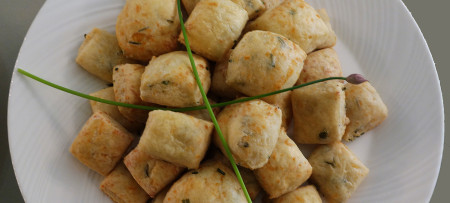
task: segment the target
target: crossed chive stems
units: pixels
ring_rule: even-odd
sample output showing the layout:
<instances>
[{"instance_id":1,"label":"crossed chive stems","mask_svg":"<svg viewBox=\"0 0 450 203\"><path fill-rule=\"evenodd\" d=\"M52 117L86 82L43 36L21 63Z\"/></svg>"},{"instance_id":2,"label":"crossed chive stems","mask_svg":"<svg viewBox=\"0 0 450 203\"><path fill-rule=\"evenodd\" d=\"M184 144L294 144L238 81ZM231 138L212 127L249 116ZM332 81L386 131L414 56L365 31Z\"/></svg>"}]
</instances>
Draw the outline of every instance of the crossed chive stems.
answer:
<instances>
[{"instance_id":1,"label":"crossed chive stems","mask_svg":"<svg viewBox=\"0 0 450 203\"><path fill-rule=\"evenodd\" d=\"M166 110L178 112L192 111L195 110L207 109L226 152L226 154L231 163L233 169L235 173L247 200L250 203L252 202L244 183L228 145L221 131L216 118L212 110L212 108L225 106L257 99L297 89L303 87L322 82L330 80L345 80L350 83L355 84L359 84L367 81L362 75L356 74L352 74L347 77L330 77L317 80L291 87L255 96L242 98L230 101L210 105L205 92L201 84L190 47L183 19L180 0L177 0L178 10L182 33L184 36L185 44L191 64L196 81L202 95L205 105L203 106L188 107L182 108L164 108L129 104L108 100L107 100L92 96L73 90L61 86L48 81L30 73L18 67L18 72L26 76L44 84L65 92L87 99L99 102L119 106L147 110ZM183 199L182 203L189 203L190 199ZM216 170L223 175L226 174L219 168ZM137 45L141 43L130 41L129 43ZM138 31L144 31L147 27L140 30ZM274 62L272 59L272 66L274 66Z\"/></svg>"}]
</instances>

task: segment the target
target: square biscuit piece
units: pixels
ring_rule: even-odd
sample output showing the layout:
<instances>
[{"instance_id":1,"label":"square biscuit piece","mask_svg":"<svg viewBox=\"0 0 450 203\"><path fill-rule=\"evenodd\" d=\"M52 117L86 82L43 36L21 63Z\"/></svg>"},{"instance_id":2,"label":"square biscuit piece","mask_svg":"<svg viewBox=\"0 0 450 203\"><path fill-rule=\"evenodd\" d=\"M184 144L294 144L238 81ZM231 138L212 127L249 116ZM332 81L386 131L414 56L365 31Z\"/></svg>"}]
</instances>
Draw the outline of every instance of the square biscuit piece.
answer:
<instances>
[{"instance_id":1,"label":"square biscuit piece","mask_svg":"<svg viewBox=\"0 0 450 203\"><path fill-rule=\"evenodd\" d=\"M303 62L306 57L306 53L297 45L281 35L266 31L253 31L246 34L232 51L228 63L228 68L225 82L234 89L246 95L254 96L286 88L291 87L295 84L299 77L303 67ZM283 126L287 127L291 117L290 92L284 93L262 98L262 100L279 107L283 110Z\"/></svg>"},{"instance_id":2,"label":"square biscuit piece","mask_svg":"<svg viewBox=\"0 0 450 203\"><path fill-rule=\"evenodd\" d=\"M230 0L235 3L247 11L250 20L251 19L252 19L261 13L265 10L265 4L263 0ZM196 5L200 0L182 0L182 2L187 12L190 14Z\"/></svg>"},{"instance_id":3,"label":"square biscuit piece","mask_svg":"<svg viewBox=\"0 0 450 203\"><path fill-rule=\"evenodd\" d=\"M282 114L280 109L261 100L253 100L245 102L230 105L225 107L217 117L218 123L222 131L224 138L227 142L231 152L236 161L239 165L253 170L262 167L268 162L277 142L282 121ZM226 154L224 148L217 132L214 132L214 142L217 147L221 149L223 154Z\"/></svg>"},{"instance_id":4,"label":"square biscuit piece","mask_svg":"<svg viewBox=\"0 0 450 203\"><path fill-rule=\"evenodd\" d=\"M276 7L265 12L258 18L247 25L246 30L262 30L274 32L282 35L296 43L307 53L309 53L315 50L334 46L336 42L336 36L328 21L328 15L325 19L321 16L326 14L323 9L320 14L311 6L303 0L286 0Z\"/></svg>"},{"instance_id":5,"label":"square biscuit piece","mask_svg":"<svg viewBox=\"0 0 450 203\"><path fill-rule=\"evenodd\" d=\"M291 87L295 84L299 77L303 67L303 62L306 57L305 52L297 45L281 35L265 31L253 31L246 34L232 51L230 55L226 79L226 83L233 88L246 95L254 96L286 88Z\"/></svg>"},{"instance_id":6,"label":"square biscuit piece","mask_svg":"<svg viewBox=\"0 0 450 203\"><path fill-rule=\"evenodd\" d=\"M350 120L349 124L348 124L344 135L342 140L350 141L362 135L366 132L374 128L383 122L387 118L388 114L388 110L386 106L383 102L380 96L375 89L369 82L365 82L357 85L349 84L348 82L345 86L346 102L347 116Z\"/></svg>"},{"instance_id":7,"label":"square biscuit piece","mask_svg":"<svg viewBox=\"0 0 450 203\"><path fill-rule=\"evenodd\" d=\"M352 194L369 173L369 169L341 142L334 142L334 143L317 147L312 153L308 159L313 168L311 179L317 186L322 194L326 197L329 202L345 202Z\"/></svg>"},{"instance_id":8,"label":"square biscuit piece","mask_svg":"<svg viewBox=\"0 0 450 203\"><path fill-rule=\"evenodd\" d=\"M157 159L161 159L179 166L183 166L191 169L199 167L200 162L203 158L209 146L213 127L212 123L181 113L168 111L156 110L150 112L146 126L137 147L142 150L147 154Z\"/></svg>"},{"instance_id":9,"label":"square biscuit piece","mask_svg":"<svg viewBox=\"0 0 450 203\"><path fill-rule=\"evenodd\" d=\"M342 77L343 75L342 70L338 56L336 52L333 48L325 48L308 54L304 63L303 69L297 82L296 85L302 84L316 80L329 77Z\"/></svg>"},{"instance_id":10,"label":"square biscuit piece","mask_svg":"<svg viewBox=\"0 0 450 203\"><path fill-rule=\"evenodd\" d=\"M173 184L167 193L163 202L168 203L224 203L245 203L247 202L239 182L232 169L219 161L210 160L202 163L199 169L189 171L185 174Z\"/></svg>"},{"instance_id":11,"label":"square biscuit piece","mask_svg":"<svg viewBox=\"0 0 450 203\"><path fill-rule=\"evenodd\" d=\"M107 104L90 100L89 103L90 101L91 108L93 113L99 112L103 112L109 115L111 118L119 123L128 130L133 133L136 133L144 129L144 125L141 123L134 121L129 120L123 115L121 113L118 108L118 106ZM110 87L106 88L90 94L90 96L98 97L99 98L108 100L115 101L114 89L113 87Z\"/></svg>"},{"instance_id":12,"label":"square biscuit piece","mask_svg":"<svg viewBox=\"0 0 450 203\"><path fill-rule=\"evenodd\" d=\"M126 0L119 15L118 13L116 24L116 35L119 45L123 50L126 57L146 62L152 58L152 56L156 56L173 51L178 49L177 39L180 28L179 18L177 14L177 0Z\"/></svg>"},{"instance_id":13,"label":"square biscuit piece","mask_svg":"<svg viewBox=\"0 0 450 203\"><path fill-rule=\"evenodd\" d=\"M72 144L69 151L81 162L93 170L104 176L106 176L114 168L133 140L133 135L127 131L127 130L105 113L101 112L97 112L92 115L85 124Z\"/></svg>"},{"instance_id":14,"label":"square biscuit piece","mask_svg":"<svg viewBox=\"0 0 450 203\"><path fill-rule=\"evenodd\" d=\"M134 61L126 58L123 54L122 50L119 46L115 35L103 30L96 28L94 28L91 32L87 34L84 41L78 50L78 54L76 58L76 63L78 64L90 73L96 76L105 81L112 82L112 73L113 67L120 64L129 63L133 63Z\"/></svg>"},{"instance_id":15,"label":"square biscuit piece","mask_svg":"<svg viewBox=\"0 0 450 203\"><path fill-rule=\"evenodd\" d=\"M100 185L100 189L115 202L120 203L127 203L131 202L140 203L146 203L149 197L145 192L136 182L128 171L122 163L119 163L116 167L109 175L104 178Z\"/></svg>"},{"instance_id":16,"label":"square biscuit piece","mask_svg":"<svg viewBox=\"0 0 450 203\"><path fill-rule=\"evenodd\" d=\"M345 130L345 127L348 122L345 109L345 94L343 90L344 85L339 81L334 80L315 84L294 90L291 97L293 110L294 126L293 140L298 143L305 144L326 144L341 140Z\"/></svg>"},{"instance_id":17,"label":"square biscuit piece","mask_svg":"<svg viewBox=\"0 0 450 203\"><path fill-rule=\"evenodd\" d=\"M141 99L146 102L174 107L181 107L198 106L204 103L203 101L200 90L195 80L188 54L184 51L176 51L155 57L152 59L142 75L141 81L140 92ZM208 92L211 82L209 69L207 60L197 55L193 55L197 70L203 87L206 93Z\"/></svg>"},{"instance_id":18,"label":"square biscuit piece","mask_svg":"<svg viewBox=\"0 0 450 203\"><path fill-rule=\"evenodd\" d=\"M113 85L114 91L115 101L125 103L137 105L154 106L153 104L141 101L140 93L141 77L144 72L145 67L139 64L123 64L115 67L113 73ZM145 123L147 119L149 111L145 110L124 107L118 106L120 113L129 120L134 122Z\"/></svg>"},{"instance_id":19,"label":"square biscuit piece","mask_svg":"<svg viewBox=\"0 0 450 203\"><path fill-rule=\"evenodd\" d=\"M322 203L322 201L320 195L314 185L307 185L307 186L303 186L299 188L280 197L273 200L272 203L318 203Z\"/></svg>"},{"instance_id":20,"label":"square biscuit piece","mask_svg":"<svg viewBox=\"0 0 450 203\"><path fill-rule=\"evenodd\" d=\"M286 193L293 191L306 181L310 176L312 172L312 168L307 159L303 155L298 147L287 135L284 129L281 128L277 143L271 155L267 164L260 168L254 171L256 177L260 184L269 195L269 199L277 198Z\"/></svg>"},{"instance_id":21,"label":"square biscuit piece","mask_svg":"<svg viewBox=\"0 0 450 203\"><path fill-rule=\"evenodd\" d=\"M207 58L213 61L217 61L221 59L234 44L239 37L248 19L248 15L246 11L238 5L229 0L203 0L198 2L186 22L186 30L190 45L192 50L198 54ZM185 42L182 32L179 36L179 41L184 44Z\"/></svg>"},{"instance_id":22,"label":"square biscuit piece","mask_svg":"<svg viewBox=\"0 0 450 203\"><path fill-rule=\"evenodd\" d=\"M184 169L184 168L175 165L161 160L156 159L147 154L142 150L137 147L130 152L124 159L124 163L136 181L145 191L148 194L153 198L165 187L175 180Z\"/></svg>"}]
</instances>

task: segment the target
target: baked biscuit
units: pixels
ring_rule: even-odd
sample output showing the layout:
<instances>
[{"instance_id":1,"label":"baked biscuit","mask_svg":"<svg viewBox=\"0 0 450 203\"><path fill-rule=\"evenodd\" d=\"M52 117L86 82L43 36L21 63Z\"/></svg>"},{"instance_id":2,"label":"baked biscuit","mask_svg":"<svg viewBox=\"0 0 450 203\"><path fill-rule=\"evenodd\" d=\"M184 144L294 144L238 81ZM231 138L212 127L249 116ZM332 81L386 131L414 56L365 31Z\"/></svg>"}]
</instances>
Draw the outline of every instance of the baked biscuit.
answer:
<instances>
[{"instance_id":1,"label":"baked biscuit","mask_svg":"<svg viewBox=\"0 0 450 203\"><path fill-rule=\"evenodd\" d=\"M388 114L388 110L386 106L383 102L381 98L374 87L368 82L364 82L364 83L356 85L350 84L348 83L345 85L346 105L347 116L349 117L350 121L346 128L343 140L350 141L362 135L366 132L374 128L383 122L387 118Z\"/></svg>"},{"instance_id":2,"label":"baked biscuit","mask_svg":"<svg viewBox=\"0 0 450 203\"><path fill-rule=\"evenodd\" d=\"M341 142L336 142L326 145L321 145L313 151L308 159L313 168L311 179L317 186L319 190L326 198L330 202L345 202L352 194L369 173L369 169Z\"/></svg>"},{"instance_id":3,"label":"baked biscuit","mask_svg":"<svg viewBox=\"0 0 450 203\"><path fill-rule=\"evenodd\" d=\"M121 114L117 106L103 103L91 100L90 101L90 105L93 112L94 113L99 112L103 112L107 114L112 118L119 123L124 127L131 132L136 133L140 131L144 128L143 124L135 121L131 121L129 120ZM115 100L114 90L113 87L110 87L106 88L90 94L90 96L92 96L112 101L116 101Z\"/></svg>"},{"instance_id":4,"label":"baked biscuit","mask_svg":"<svg viewBox=\"0 0 450 203\"><path fill-rule=\"evenodd\" d=\"M299 188L280 197L273 200L272 203L318 203L322 203L322 201L320 195L316 189L313 185L306 185L308 186L303 186Z\"/></svg>"},{"instance_id":5,"label":"baked biscuit","mask_svg":"<svg viewBox=\"0 0 450 203\"><path fill-rule=\"evenodd\" d=\"M217 61L221 59L233 45L240 35L248 19L248 16L246 11L238 5L229 0L203 0L198 2L185 24L187 35L191 49L198 54L207 58L213 61ZM182 32L179 36L179 41L184 44L185 42Z\"/></svg>"},{"instance_id":6,"label":"baked biscuit","mask_svg":"<svg viewBox=\"0 0 450 203\"><path fill-rule=\"evenodd\" d=\"M159 56L152 59L142 75L140 89L141 99L147 102L174 107L182 107L199 106L203 104L203 99L199 88L194 77L188 54L184 51L176 51ZM193 56L196 66L205 93L208 92L211 82L209 69L207 61L198 55Z\"/></svg>"},{"instance_id":7,"label":"baked biscuit","mask_svg":"<svg viewBox=\"0 0 450 203\"><path fill-rule=\"evenodd\" d=\"M176 50L178 48L177 37L180 31L180 25L177 10L177 4L176 0L127 0L122 10L117 18L116 25L116 34L118 42L126 57L143 61L148 61L154 56L156 56Z\"/></svg>"},{"instance_id":8,"label":"baked biscuit","mask_svg":"<svg viewBox=\"0 0 450 203\"><path fill-rule=\"evenodd\" d=\"M202 164L199 169L189 171L173 184L172 186L165 196L164 202L202 202L227 203L231 202L236 203L243 203L247 201L241 188L237 178L231 169L219 161L211 161Z\"/></svg>"},{"instance_id":9,"label":"baked biscuit","mask_svg":"<svg viewBox=\"0 0 450 203\"><path fill-rule=\"evenodd\" d=\"M115 202L120 203L126 203L130 202L141 203L146 203L149 197L145 192L136 182L128 171L122 163L119 163L116 167L109 175L104 178L100 185L100 189Z\"/></svg>"},{"instance_id":10,"label":"baked biscuit","mask_svg":"<svg viewBox=\"0 0 450 203\"><path fill-rule=\"evenodd\" d=\"M104 176L108 175L111 170L113 170L133 140L133 135L130 133L123 127L104 112L96 112L87 121L72 144L69 150L75 158L93 170Z\"/></svg>"},{"instance_id":11,"label":"baked biscuit","mask_svg":"<svg viewBox=\"0 0 450 203\"><path fill-rule=\"evenodd\" d=\"M345 94L343 90L344 85L339 81L335 80L315 84L294 90L291 97L292 101L294 124L294 131L292 137L295 142L303 144L326 144L341 140L348 122L345 109Z\"/></svg>"},{"instance_id":12,"label":"baked biscuit","mask_svg":"<svg viewBox=\"0 0 450 203\"><path fill-rule=\"evenodd\" d=\"M168 111L156 110L150 112L146 126L139 143L137 147L145 153L157 159L161 159L179 166L183 166L192 169L198 168L201 160L202 160L209 146L211 134L214 127L212 123L181 113Z\"/></svg>"},{"instance_id":13,"label":"baked biscuit","mask_svg":"<svg viewBox=\"0 0 450 203\"><path fill-rule=\"evenodd\" d=\"M307 53L309 53L315 50L334 46L336 42L336 35L327 21L328 19L328 15L324 20L317 11L303 0L286 0L278 6L265 12L255 20L249 23L246 30L262 30L274 32L282 35L296 43ZM323 9L321 13L326 15Z\"/></svg>"},{"instance_id":14,"label":"baked biscuit","mask_svg":"<svg viewBox=\"0 0 450 203\"><path fill-rule=\"evenodd\" d=\"M79 49L78 54L75 61L88 72L105 81L112 82L112 77L113 67L120 64L129 63L133 63L134 61L126 58L123 54L122 50L119 46L115 35L103 30L95 28L91 31L85 35L85 39Z\"/></svg>"},{"instance_id":15,"label":"baked biscuit","mask_svg":"<svg viewBox=\"0 0 450 203\"><path fill-rule=\"evenodd\" d=\"M183 172L184 168L175 165L164 161L153 158L142 150L137 147L130 152L124 159L124 162L131 174L136 181L143 189L152 198L164 188L174 181L179 175Z\"/></svg>"},{"instance_id":16,"label":"baked biscuit","mask_svg":"<svg viewBox=\"0 0 450 203\"><path fill-rule=\"evenodd\" d=\"M341 66L339 61L338 56L335 50L331 48L325 48L308 54L304 63L303 69L297 82L296 85L298 85L313 81L324 78L331 77L343 77Z\"/></svg>"},{"instance_id":17,"label":"baked biscuit","mask_svg":"<svg viewBox=\"0 0 450 203\"><path fill-rule=\"evenodd\" d=\"M224 137L227 142L233 156L239 165L253 170L261 167L267 163L272 152L276 144L281 126L281 111L280 109L261 100L254 100L230 105L225 107L217 117L218 122ZM219 147L225 155L226 153L216 131L214 134L214 139L215 145Z\"/></svg>"},{"instance_id":18,"label":"baked biscuit","mask_svg":"<svg viewBox=\"0 0 450 203\"><path fill-rule=\"evenodd\" d=\"M308 161L297 146L287 135L283 128L280 132L277 143L271 155L267 164L260 168L254 171L256 177L260 184L269 196L270 199L276 198L282 195L292 191L299 187L302 184L309 178L312 172L312 168Z\"/></svg>"}]
</instances>

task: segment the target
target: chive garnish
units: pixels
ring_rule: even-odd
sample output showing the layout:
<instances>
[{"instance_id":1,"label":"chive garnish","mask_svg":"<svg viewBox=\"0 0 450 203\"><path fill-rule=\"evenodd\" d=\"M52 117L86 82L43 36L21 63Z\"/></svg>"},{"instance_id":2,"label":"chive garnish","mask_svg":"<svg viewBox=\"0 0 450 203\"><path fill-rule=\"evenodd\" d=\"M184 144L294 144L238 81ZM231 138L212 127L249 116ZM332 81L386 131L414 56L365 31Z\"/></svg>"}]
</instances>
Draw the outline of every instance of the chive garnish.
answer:
<instances>
[{"instance_id":1,"label":"chive garnish","mask_svg":"<svg viewBox=\"0 0 450 203\"><path fill-rule=\"evenodd\" d=\"M225 172L223 171L219 168L217 168L217 172L218 172L223 175L225 175Z\"/></svg>"},{"instance_id":2,"label":"chive garnish","mask_svg":"<svg viewBox=\"0 0 450 203\"><path fill-rule=\"evenodd\" d=\"M203 89L196 67L190 47L186 29L184 24L183 17L181 10L181 1L177 0L179 18L181 26L182 33L184 37L185 44L189 57L193 71L196 81L201 93L206 107L217 132L228 157L231 163L233 169L237 177L242 189L245 196L248 202L251 203L252 201L244 183L239 171L237 167L228 145L223 135L219 125L215 116L212 109L205 92Z\"/></svg>"},{"instance_id":3,"label":"chive garnish","mask_svg":"<svg viewBox=\"0 0 450 203\"><path fill-rule=\"evenodd\" d=\"M182 203L190 203L190 200L188 199L184 199L183 198Z\"/></svg>"},{"instance_id":4,"label":"chive garnish","mask_svg":"<svg viewBox=\"0 0 450 203\"><path fill-rule=\"evenodd\" d=\"M292 9L289 11L289 14L294 15L296 14L296 10Z\"/></svg>"},{"instance_id":5,"label":"chive garnish","mask_svg":"<svg viewBox=\"0 0 450 203\"><path fill-rule=\"evenodd\" d=\"M181 108L154 107L150 106L136 105L118 102L104 99L96 97L73 90L53 83L41 78L22 69L18 67L17 71L21 74L44 84L54 88L68 93L74 95L90 100L103 103L130 108L140 109L147 110L164 110L178 112L182 112L199 110L206 109L206 106L197 106ZM272 92L250 97L246 97L230 101L214 104L210 106L214 108L218 107L222 107L233 104L249 101L281 93L297 89L303 87L322 82L330 80L346 80L346 77L330 77L313 81L299 85L288 88L283 89ZM152 87L153 85L148 86Z\"/></svg>"},{"instance_id":6,"label":"chive garnish","mask_svg":"<svg viewBox=\"0 0 450 203\"><path fill-rule=\"evenodd\" d=\"M196 171L193 171L192 174L198 174L200 172Z\"/></svg>"},{"instance_id":7,"label":"chive garnish","mask_svg":"<svg viewBox=\"0 0 450 203\"><path fill-rule=\"evenodd\" d=\"M130 41L128 43L136 45L140 45L141 43L140 42Z\"/></svg>"},{"instance_id":8,"label":"chive garnish","mask_svg":"<svg viewBox=\"0 0 450 203\"><path fill-rule=\"evenodd\" d=\"M273 54L270 54L270 62L271 60L270 64L272 68L275 68L276 64L275 62L275 58Z\"/></svg>"},{"instance_id":9,"label":"chive garnish","mask_svg":"<svg viewBox=\"0 0 450 203\"><path fill-rule=\"evenodd\" d=\"M284 48L286 46L286 42L279 36L277 36L277 38L280 43L282 48Z\"/></svg>"},{"instance_id":10,"label":"chive garnish","mask_svg":"<svg viewBox=\"0 0 450 203\"><path fill-rule=\"evenodd\" d=\"M150 27L146 27L139 29L138 32L141 32L146 30Z\"/></svg>"},{"instance_id":11,"label":"chive garnish","mask_svg":"<svg viewBox=\"0 0 450 203\"><path fill-rule=\"evenodd\" d=\"M167 19L169 20L165 20L170 23L175 23L173 22L175 21L171 20Z\"/></svg>"},{"instance_id":12,"label":"chive garnish","mask_svg":"<svg viewBox=\"0 0 450 203\"><path fill-rule=\"evenodd\" d=\"M87 34L84 34L84 38L86 38Z\"/></svg>"},{"instance_id":13,"label":"chive garnish","mask_svg":"<svg viewBox=\"0 0 450 203\"><path fill-rule=\"evenodd\" d=\"M325 161L326 164L330 165L334 168L335 167L335 163L333 162L331 162Z\"/></svg>"},{"instance_id":14,"label":"chive garnish","mask_svg":"<svg viewBox=\"0 0 450 203\"><path fill-rule=\"evenodd\" d=\"M109 87L113 87L113 83L108 83L107 86Z\"/></svg>"},{"instance_id":15,"label":"chive garnish","mask_svg":"<svg viewBox=\"0 0 450 203\"><path fill-rule=\"evenodd\" d=\"M149 166L150 165L146 164L145 171L146 176L149 177L149 172L148 169L149 171Z\"/></svg>"},{"instance_id":16,"label":"chive garnish","mask_svg":"<svg viewBox=\"0 0 450 203\"><path fill-rule=\"evenodd\" d=\"M161 82L162 84L167 85L171 82L169 81L165 80Z\"/></svg>"},{"instance_id":17,"label":"chive garnish","mask_svg":"<svg viewBox=\"0 0 450 203\"><path fill-rule=\"evenodd\" d=\"M328 136L328 132L327 131L323 131L319 133L319 138L322 139L326 139Z\"/></svg>"},{"instance_id":18,"label":"chive garnish","mask_svg":"<svg viewBox=\"0 0 450 203\"><path fill-rule=\"evenodd\" d=\"M335 163L335 159L333 156L333 161L325 161L325 163L333 167L334 169L336 167Z\"/></svg>"}]
</instances>

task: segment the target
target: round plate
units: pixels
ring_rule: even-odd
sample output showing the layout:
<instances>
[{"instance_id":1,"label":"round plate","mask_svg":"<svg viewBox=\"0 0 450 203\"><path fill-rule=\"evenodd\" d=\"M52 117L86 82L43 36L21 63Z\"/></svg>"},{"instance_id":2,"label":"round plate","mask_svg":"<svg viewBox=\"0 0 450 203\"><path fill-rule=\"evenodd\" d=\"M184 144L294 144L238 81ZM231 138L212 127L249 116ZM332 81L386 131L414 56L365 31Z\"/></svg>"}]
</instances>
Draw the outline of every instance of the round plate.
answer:
<instances>
[{"instance_id":1,"label":"round plate","mask_svg":"<svg viewBox=\"0 0 450 203\"><path fill-rule=\"evenodd\" d=\"M316 0L310 3L316 8L326 8L330 16L332 25L338 36L338 43L335 48L339 54L345 76L351 73L362 73L378 91L389 109L389 116L384 123L369 133L348 144L350 148L370 170L369 175L348 202L429 202L438 176L443 149L444 129L443 101L437 73L427 45L417 25L405 6L400 0L380 0L376 1L342 0L336 1ZM88 101L62 92L36 82L19 74L15 71L12 77L8 110L8 122L9 138L12 160L19 186L26 202L111 202L98 188L102 177L84 166L68 152L69 147L84 123L91 113ZM74 63L77 51L83 40L83 35L95 27L114 32L115 20L125 1L121 0L80 0L76 1L48 0L40 11L29 30L20 51L16 66L63 86L83 92L90 93L106 87L106 83L96 79Z\"/></svg>"}]
</instances>

